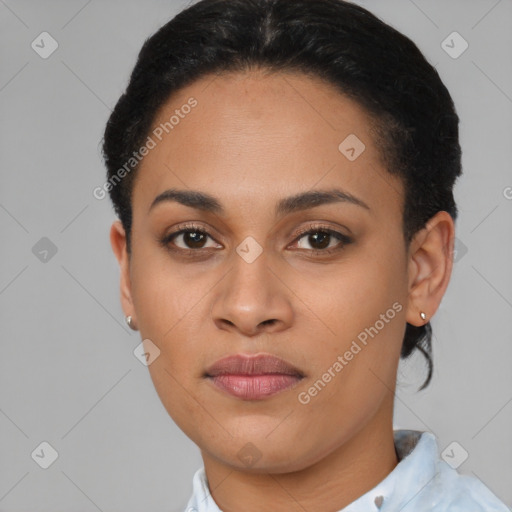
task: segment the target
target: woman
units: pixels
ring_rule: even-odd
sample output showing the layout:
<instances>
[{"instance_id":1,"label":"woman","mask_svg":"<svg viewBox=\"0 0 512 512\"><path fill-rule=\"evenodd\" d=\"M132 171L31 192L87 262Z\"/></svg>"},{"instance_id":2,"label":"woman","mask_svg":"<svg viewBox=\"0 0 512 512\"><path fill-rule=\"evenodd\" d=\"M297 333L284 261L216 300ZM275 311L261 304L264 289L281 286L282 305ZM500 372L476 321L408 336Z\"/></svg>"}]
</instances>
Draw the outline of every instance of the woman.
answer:
<instances>
[{"instance_id":1,"label":"woman","mask_svg":"<svg viewBox=\"0 0 512 512\"><path fill-rule=\"evenodd\" d=\"M125 93L115 107L105 131L104 152L108 173L107 187L119 218L111 228L111 243L121 269L121 301L129 326L140 331L151 377L162 402L174 421L200 448L204 465L195 475L188 511L289 511L504 511L508 510L479 480L460 475L440 457L433 433L392 429L393 403L398 361L419 349L430 365L425 387L432 375L430 318L435 314L451 278L456 211L452 190L461 171L458 120L451 97L436 72L412 42L361 7L339 0L203 0L185 9L145 42Z\"/></svg>"}]
</instances>

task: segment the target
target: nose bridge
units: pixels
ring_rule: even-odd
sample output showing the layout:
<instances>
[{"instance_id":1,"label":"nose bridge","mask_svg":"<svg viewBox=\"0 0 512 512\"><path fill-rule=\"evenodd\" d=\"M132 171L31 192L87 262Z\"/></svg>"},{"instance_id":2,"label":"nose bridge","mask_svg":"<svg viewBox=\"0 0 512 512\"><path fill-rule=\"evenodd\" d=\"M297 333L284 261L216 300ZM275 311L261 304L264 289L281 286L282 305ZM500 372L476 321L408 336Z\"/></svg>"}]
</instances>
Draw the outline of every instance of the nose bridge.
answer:
<instances>
[{"instance_id":1,"label":"nose bridge","mask_svg":"<svg viewBox=\"0 0 512 512\"><path fill-rule=\"evenodd\" d=\"M219 328L224 328L228 325L232 325L247 334L253 334L262 327L277 329L279 325L288 324L291 318L291 305L286 292L286 287L279 285L279 281L271 267L270 254L261 247L259 251L252 240L244 240L233 255L231 270L223 281L219 292L215 297L211 310L212 318Z\"/></svg>"},{"instance_id":2,"label":"nose bridge","mask_svg":"<svg viewBox=\"0 0 512 512\"><path fill-rule=\"evenodd\" d=\"M231 300L234 300L242 306L245 301L247 303L246 307L254 308L256 303L262 305L266 303L270 293L270 289L274 287L272 281L269 277L274 275L269 268L270 263L269 258L270 254L268 250L263 249L255 240L249 237L237 247L236 252L233 256L233 268L230 273L229 280L228 292L231 296Z\"/></svg>"}]
</instances>

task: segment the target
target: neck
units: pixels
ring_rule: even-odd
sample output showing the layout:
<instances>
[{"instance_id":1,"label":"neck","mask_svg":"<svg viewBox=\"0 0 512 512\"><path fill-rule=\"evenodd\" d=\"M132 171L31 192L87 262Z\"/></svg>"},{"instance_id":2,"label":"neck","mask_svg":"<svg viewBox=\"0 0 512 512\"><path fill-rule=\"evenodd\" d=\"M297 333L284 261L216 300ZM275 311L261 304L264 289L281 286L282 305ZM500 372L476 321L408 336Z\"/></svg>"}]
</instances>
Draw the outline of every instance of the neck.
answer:
<instances>
[{"instance_id":1,"label":"neck","mask_svg":"<svg viewBox=\"0 0 512 512\"><path fill-rule=\"evenodd\" d=\"M224 464L203 452L204 465L212 496L222 512L236 512L240 510L247 512L259 512L263 510L305 510L312 512L339 511L370 490L380 482L394 469L398 462L394 445L392 421L393 396L390 396L379 412L365 426L346 442L335 449L325 457L314 464L299 471L275 474L271 472L249 473Z\"/></svg>"}]
</instances>

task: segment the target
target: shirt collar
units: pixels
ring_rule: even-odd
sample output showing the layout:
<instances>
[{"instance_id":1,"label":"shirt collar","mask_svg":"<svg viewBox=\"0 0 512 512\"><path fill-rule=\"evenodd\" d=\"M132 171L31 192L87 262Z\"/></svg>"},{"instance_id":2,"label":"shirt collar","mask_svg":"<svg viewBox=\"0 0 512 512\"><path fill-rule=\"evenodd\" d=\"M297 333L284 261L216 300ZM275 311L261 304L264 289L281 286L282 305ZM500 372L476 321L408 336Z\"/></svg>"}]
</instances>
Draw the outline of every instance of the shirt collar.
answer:
<instances>
[{"instance_id":1,"label":"shirt collar","mask_svg":"<svg viewBox=\"0 0 512 512\"><path fill-rule=\"evenodd\" d=\"M398 460L397 466L378 484L372 489L338 512L384 512L396 510L395 506L403 506L417 494L433 479L436 473L436 463L438 456L437 443L432 433L412 430L394 430L394 442ZM185 512L222 512L217 505L210 494L204 468L202 466L195 474L193 478L193 492Z\"/></svg>"}]
</instances>

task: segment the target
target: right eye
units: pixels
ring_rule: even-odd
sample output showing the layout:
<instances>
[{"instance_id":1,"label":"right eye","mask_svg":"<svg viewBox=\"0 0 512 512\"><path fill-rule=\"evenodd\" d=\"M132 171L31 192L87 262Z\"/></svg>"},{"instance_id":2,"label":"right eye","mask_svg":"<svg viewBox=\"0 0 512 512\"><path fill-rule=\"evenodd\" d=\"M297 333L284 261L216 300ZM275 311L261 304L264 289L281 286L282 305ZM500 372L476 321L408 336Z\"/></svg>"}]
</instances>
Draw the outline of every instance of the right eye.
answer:
<instances>
[{"instance_id":1,"label":"right eye","mask_svg":"<svg viewBox=\"0 0 512 512\"><path fill-rule=\"evenodd\" d=\"M208 238L213 239L207 232L198 226L193 225L189 225L185 227L181 226L175 231L166 235L161 241L162 245L174 251L196 252L201 249L208 249L215 248L215 245L207 246L205 244Z\"/></svg>"}]
</instances>

